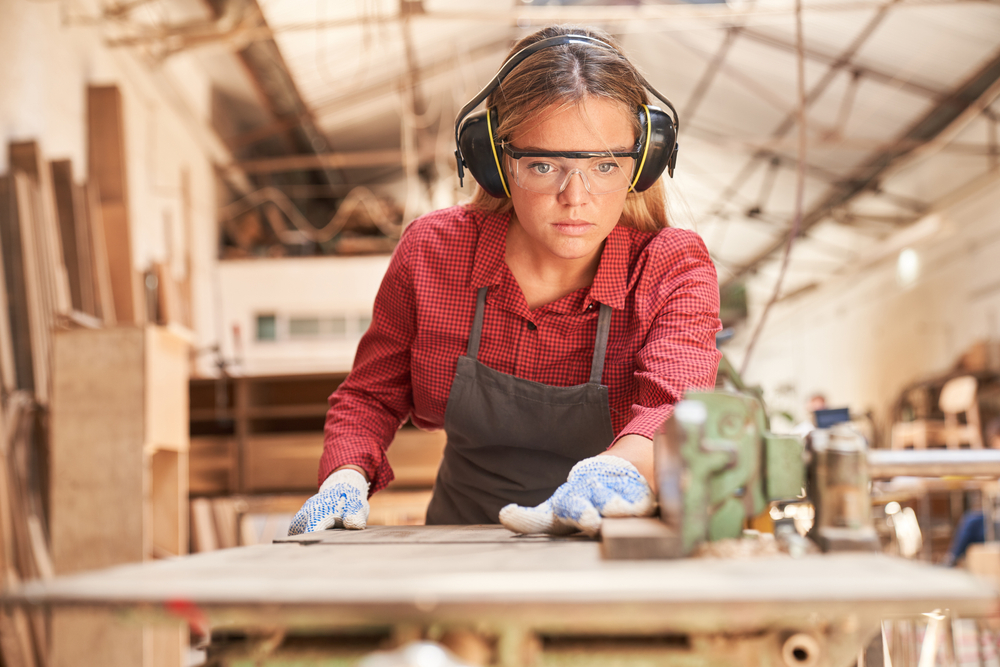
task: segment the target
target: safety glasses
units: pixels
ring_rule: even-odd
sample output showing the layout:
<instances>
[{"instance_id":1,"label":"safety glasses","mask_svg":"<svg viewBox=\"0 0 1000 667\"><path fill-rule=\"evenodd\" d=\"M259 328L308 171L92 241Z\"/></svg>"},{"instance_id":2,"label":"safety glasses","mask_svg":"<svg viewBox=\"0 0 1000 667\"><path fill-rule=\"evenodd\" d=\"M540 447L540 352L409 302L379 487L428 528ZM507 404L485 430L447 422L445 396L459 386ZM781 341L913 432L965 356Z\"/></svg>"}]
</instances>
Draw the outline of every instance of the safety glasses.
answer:
<instances>
[{"instance_id":1,"label":"safety glasses","mask_svg":"<svg viewBox=\"0 0 1000 667\"><path fill-rule=\"evenodd\" d=\"M635 171L635 163L640 154L639 150L599 152L586 151L542 152L517 150L505 144L502 150L508 159L509 171L517 185L522 188L536 193L556 195L565 190L574 174L579 175L588 193L595 195L607 194L628 189L632 186L631 179Z\"/></svg>"}]
</instances>

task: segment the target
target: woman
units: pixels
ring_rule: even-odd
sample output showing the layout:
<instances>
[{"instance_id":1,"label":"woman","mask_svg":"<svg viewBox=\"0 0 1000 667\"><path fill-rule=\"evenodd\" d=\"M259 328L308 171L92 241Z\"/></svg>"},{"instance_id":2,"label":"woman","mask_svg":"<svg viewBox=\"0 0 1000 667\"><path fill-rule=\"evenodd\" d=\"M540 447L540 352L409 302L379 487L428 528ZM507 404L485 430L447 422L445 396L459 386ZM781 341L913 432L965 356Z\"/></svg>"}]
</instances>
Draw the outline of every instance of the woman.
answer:
<instances>
[{"instance_id":1,"label":"woman","mask_svg":"<svg viewBox=\"0 0 1000 667\"><path fill-rule=\"evenodd\" d=\"M668 227L660 173L674 164L676 122L646 102L649 87L610 37L596 31L551 27L522 39L493 81L460 113L456 131L460 176L466 166L480 185L470 203L431 213L411 223L397 247L377 297L371 327L361 341L352 373L331 397L320 469L321 488L294 517L289 534L335 527L365 528L369 497L393 479L384 451L406 418L425 429L445 428L448 442L427 515L428 524L502 523L517 532L598 532L602 516L647 515L655 509L652 436L688 388L713 386L719 358L713 339L719 329L717 277L703 243L695 233ZM486 111L467 115L485 97Z\"/></svg>"}]
</instances>

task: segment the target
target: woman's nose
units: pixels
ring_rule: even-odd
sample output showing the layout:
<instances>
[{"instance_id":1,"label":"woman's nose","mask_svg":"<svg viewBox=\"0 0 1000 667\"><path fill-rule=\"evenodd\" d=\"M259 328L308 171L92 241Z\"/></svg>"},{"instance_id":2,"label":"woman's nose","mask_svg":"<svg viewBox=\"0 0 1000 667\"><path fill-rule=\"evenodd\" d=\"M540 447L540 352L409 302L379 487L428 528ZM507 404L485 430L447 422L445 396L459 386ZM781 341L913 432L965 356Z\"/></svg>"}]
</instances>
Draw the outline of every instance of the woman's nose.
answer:
<instances>
[{"instance_id":1,"label":"woman's nose","mask_svg":"<svg viewBox=\"0 0 1000 667\"><path fill-rule=\"evenodd\" d=\"M590 196L588 184L583 173L578 170L573 170L568 175L559 194L559 200L570 205L581 203L587 200Z\"/></svg>"}]
</instances>

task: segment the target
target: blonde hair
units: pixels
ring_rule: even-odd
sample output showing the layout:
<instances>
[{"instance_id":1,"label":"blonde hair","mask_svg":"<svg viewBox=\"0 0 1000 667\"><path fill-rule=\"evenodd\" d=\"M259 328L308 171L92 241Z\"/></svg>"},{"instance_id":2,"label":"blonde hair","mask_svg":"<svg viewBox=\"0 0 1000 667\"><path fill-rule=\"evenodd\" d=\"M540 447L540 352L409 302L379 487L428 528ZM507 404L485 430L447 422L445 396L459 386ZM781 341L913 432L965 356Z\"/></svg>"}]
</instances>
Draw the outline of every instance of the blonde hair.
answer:
<instances>
[{"instance_id":1,"label":"blonde hair","mask_svg":"<svg viewBox=\"0 0 1000 667\"><path fill-rule=\"evenodd\" d=\"M575 43L544 48L531 55L518 65L487 98L486 106L496 109L499 121L496 133L500 141L508 141L525 124L537 118L537 111L556 105L570 106L581 102L588 97L603 98L618 103L632 120L636 135L639 130L639 118L633 111L649 100L641 78L620 47L609 34L594 29L563 26L551 26L526 37L513 46L510 55L540 40L560 35L581 34L600 40L611 48L607 49ZM629 192L618 224L644 231L655 231L669 226L665 203L665 192L660 179L644 192ZM514 208L510 199L493 197L477 186L470 205L488 213L508 213Z\"/></svg>"}]
</instances>

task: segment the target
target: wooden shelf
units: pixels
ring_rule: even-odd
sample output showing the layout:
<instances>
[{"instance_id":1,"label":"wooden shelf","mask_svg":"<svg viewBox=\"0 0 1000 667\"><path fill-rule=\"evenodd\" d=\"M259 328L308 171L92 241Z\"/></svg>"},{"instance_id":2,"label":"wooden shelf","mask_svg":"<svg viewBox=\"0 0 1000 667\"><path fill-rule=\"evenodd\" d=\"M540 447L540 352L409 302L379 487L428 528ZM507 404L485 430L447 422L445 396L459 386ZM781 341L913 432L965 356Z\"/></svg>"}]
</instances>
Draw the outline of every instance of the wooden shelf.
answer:
<instances>
[{"instance_id":1,"label":"wooden shelf","mask_svg":"<svg viewBox=\"0 0 1000 667\"><path fill-rule=\"evenodd\" d=\"M347 374L309 374L208 379L192 379L190 389L191 444L189 485L192 495L215 495L297 493L312 493L316 490L318 466L323 446L323 426L328 408L328 398L345 378ZM395 491L429 491L433 485L444 448L444 433L427 433L408 425L401 428L386 454L397 478L389 487Z\"/></svg>"}]
</instances>

